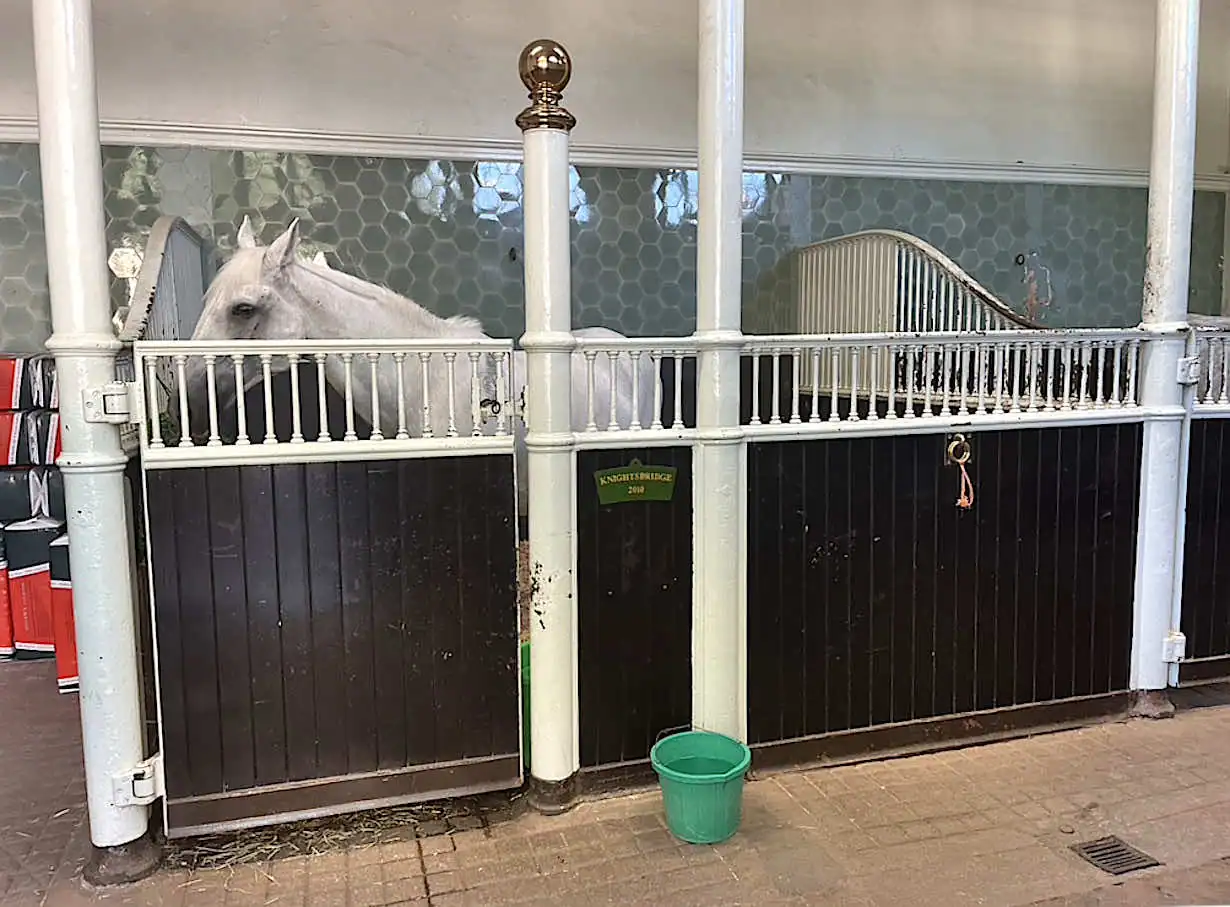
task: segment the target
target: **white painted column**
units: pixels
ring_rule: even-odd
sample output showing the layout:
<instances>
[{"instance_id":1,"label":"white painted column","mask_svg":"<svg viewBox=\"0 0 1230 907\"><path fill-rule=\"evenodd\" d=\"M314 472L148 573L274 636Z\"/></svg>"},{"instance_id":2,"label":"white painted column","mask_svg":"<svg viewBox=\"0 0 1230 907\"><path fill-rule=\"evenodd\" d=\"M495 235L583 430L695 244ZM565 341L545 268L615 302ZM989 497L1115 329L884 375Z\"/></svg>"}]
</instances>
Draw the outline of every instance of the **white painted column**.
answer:
<instances>
[{"instance_id":1,"label":"white painted column","mask_svg":"<svg viewBox=\"0 0 1230 907\"><path fill-rule=\"evenodd\" d=\"M575 474L571 411L571 354L575 343L571 330L569 187L569 133L576 120L558 104L572 71L566 50L546 39L533 42L522 52L520 71L533 103L516 118L524 141L524 180L526 331L520 343L527 353L526 435L531 596L531 803L542 812L560 812L574 802L579 756L577 633L574 557Z\"/></svg>"},{"instance_id":2,"label":"white painted column","mask_svg":"<svg viewBox=\"0 0 1230 907\"><path fill-rule=\"evenodd\" d=\"M1185 491L1181 483L1184 390L1176 375L1186 339L1176 332L1187 324L1194 178L1198 46L1200 0L1157 0L1153 139L1149 187L1147 251L1142 318L1144 328L1158 333L1158 338L1145 345L1141 392L1143 406L1163 409L1144 423L1139 525L1130 684L1134 691L1165 690L1169 673L1167 651L1177 638L1178 553L1184 537L1180 519Z\"/></svg>"},{"instance_id":3,"label":"white painted column","mask_svg":"<svg viewBox=\"0 0 1230 907\"><path fill-rule=\"evenodd\" d=\"M144 757L132 575L128 561L130 532L124 501L123 473L126 463L116 425L86 423L83 414L83 391L115 381L114 357L119 347L112 327L104 231L103 184L95 81L90 0L33 0L33 13L41 166L53 334L46 346L54 353L58 371L63 454L59 461L63 474L72 565L80 683L79 693L91 839L99 848L114 848L141 839L148 829L148 807L113 805L113 776L132 770Z\"/></svg>"},{"instance_id":4,"label":"white painted column","mask_svg":"<svg viewBox=\"0 0 1230 907\"><path fill-rule=\"evenodd\" d=\"M746 596L743 534L746 514L746 453L739 421L741 318L741 240L744 67L744 0L700 0L698 132L699 136L698 202L697 335L699 342L697 423L699 440L694 449L694 591L693 610L692 719L695 727L746 740Z\"/></svg>"}]
</instances>

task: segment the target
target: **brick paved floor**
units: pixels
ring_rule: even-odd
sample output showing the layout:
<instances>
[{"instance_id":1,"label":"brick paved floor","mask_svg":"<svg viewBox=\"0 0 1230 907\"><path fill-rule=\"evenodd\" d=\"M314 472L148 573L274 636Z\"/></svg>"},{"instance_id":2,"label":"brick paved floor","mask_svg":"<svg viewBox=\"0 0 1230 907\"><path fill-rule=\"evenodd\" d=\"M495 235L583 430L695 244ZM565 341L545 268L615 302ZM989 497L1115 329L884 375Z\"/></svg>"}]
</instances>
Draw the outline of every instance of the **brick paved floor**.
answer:
<instances>
[{"instance_id":1,"label":"brick paved floor","mask_svg":"<svg viewBox=\"0 0 1230 907\"><path fill-rule=\"evenodd\" d=\"M91 892L76 879L70 839L81 810L51 820L67 796L81 797L79 767L59 743L52 754L23 747L49 777L53 758L68 768L58 788L46 780L43 806L30 806L30 833L46 865L57 846L71 858L58 875L23 876L2 904L26 907L49 882L46 907L98 905L353 907L399 904L455 905L713 905L1046 904L1060 905L1230 903L1230 734L1230 707L1180 713L1174 720L1125 722L939 754L844 767L778 774L748 783L743 827L732 842L712 848L678 844L665 829L656 790L585 804L567 815L551 818L528 814L481 829L200 871L167 870L130 888ZM1120 880L1092 868L1069 850L1071 844L1113 832L1165 864ZM10 781L9 793L33 794ZM5 853L13 846L12 831L5 831Z\"/></svg>"},{"instance_id":2,"label":"brick paved floor","mask_svg":"<svg viewBox=\"0 0 1230 907\"><path fill-rule=\"evenodd\" d=\"M77 696L58 693L54 661L0 662L0 777L0 903L17 907L41 903L58 870L74 862L68 855L76 836L85 835L84 783Z\"/></svg>"}]
</instances>

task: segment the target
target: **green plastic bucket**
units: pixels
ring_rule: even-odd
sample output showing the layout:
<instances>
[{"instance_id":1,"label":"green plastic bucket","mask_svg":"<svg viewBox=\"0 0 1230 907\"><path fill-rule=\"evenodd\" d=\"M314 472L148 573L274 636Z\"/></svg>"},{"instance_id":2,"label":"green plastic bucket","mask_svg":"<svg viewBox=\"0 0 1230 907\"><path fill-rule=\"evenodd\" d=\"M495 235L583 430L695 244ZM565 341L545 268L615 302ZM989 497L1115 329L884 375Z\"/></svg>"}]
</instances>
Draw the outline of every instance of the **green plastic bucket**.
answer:
<instances>
[{"instance_id":1,"label":"green plastic bucket","mask_svg":"<svg viewBox=\"0 0 1230 907\"><path fill-rule=\"evenodd\" d=\"M531 753L530 716L530 642L525 642L520 644L521 688L522 726L522 741L523 763L525 773L529 774Z\"/></svg>"},{"instance_id":2,"label":"green plastic bucket","mask_svg":"<svg viewBox=\"0 0 1230 907\"><path fill-rule=\"evenodd\" d=\"M699 731L689 731L670 735L657 742L650 752L651 763L660 780L668 828L679 839L692 844L712 844L727 840L736 832L741 822L744 776L750 765L751 750L743 743L721 734Z\"/></svg>"}]
</instances>

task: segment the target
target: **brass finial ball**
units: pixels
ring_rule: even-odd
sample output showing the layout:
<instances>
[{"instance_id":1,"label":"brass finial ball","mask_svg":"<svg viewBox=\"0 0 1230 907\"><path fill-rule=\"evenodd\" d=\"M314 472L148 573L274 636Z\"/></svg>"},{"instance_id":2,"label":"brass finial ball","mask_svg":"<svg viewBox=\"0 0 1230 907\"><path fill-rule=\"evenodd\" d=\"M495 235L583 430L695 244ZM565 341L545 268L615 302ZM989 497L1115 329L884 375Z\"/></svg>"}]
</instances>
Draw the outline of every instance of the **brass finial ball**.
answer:
<instances>
[{"instance_id":1,"label":"brass finial ball","mask_svg":"<svg viewBox=\"0 0 1230 907\"><path fill-rule=\"evenodd\" d=\"M571 79L571 62L569 54L559 43L549 39L538 39L527 45L521 53L519 65L519 75L526 88L532 92L547 89L561 93Z\"/></svg>"}]
</instances>

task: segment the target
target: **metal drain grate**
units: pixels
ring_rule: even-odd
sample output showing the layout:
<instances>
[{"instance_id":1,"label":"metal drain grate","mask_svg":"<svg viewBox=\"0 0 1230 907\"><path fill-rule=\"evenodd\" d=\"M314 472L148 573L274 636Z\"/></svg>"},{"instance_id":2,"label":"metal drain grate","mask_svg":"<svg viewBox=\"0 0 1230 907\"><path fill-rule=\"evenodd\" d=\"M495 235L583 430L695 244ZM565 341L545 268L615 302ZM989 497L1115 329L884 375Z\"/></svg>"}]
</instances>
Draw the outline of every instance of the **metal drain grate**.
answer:
<instances>
[{"instance_id":1,"label":"metal drain grate","mask_svg":"<svg viewBox=\"0 0 1230 907\"><path fill-rule=\"evenodd\" d=\"M1102 838L1074 845L1070 848L1095 867L1113 875L1119 875L1161 865L1158 860L1128 844L1116 836L1109 836Z\"/></svg>"}]
</instances>

